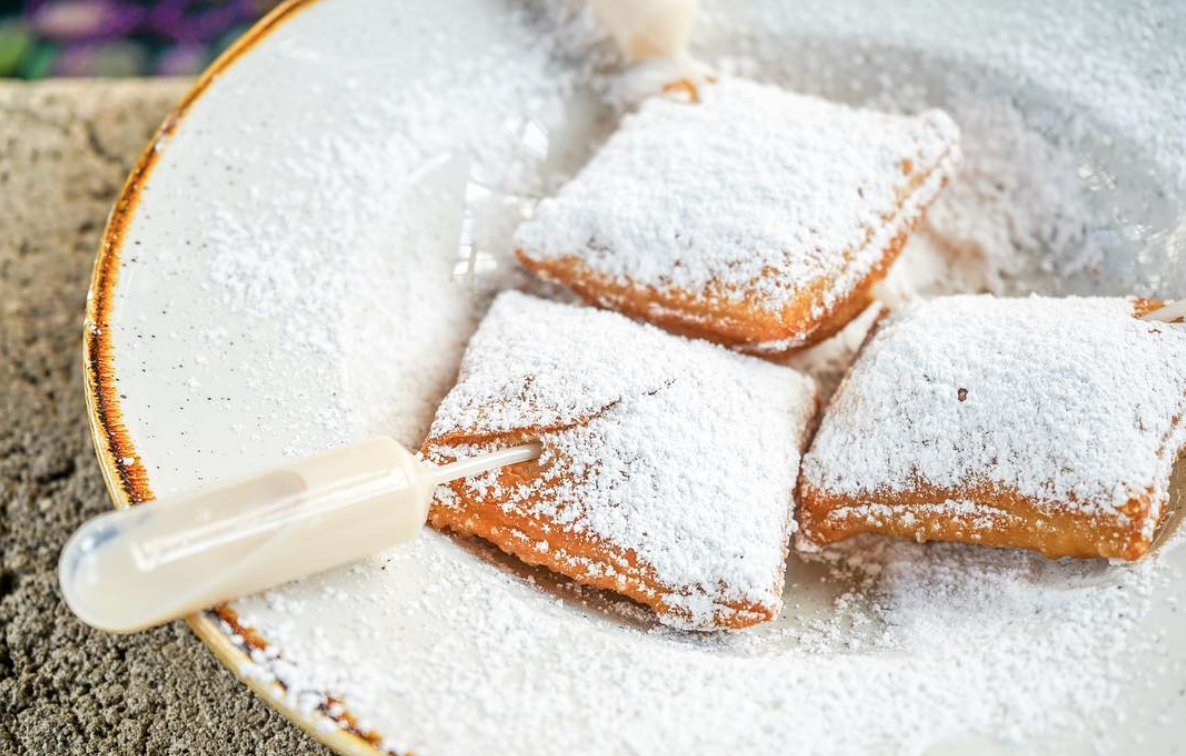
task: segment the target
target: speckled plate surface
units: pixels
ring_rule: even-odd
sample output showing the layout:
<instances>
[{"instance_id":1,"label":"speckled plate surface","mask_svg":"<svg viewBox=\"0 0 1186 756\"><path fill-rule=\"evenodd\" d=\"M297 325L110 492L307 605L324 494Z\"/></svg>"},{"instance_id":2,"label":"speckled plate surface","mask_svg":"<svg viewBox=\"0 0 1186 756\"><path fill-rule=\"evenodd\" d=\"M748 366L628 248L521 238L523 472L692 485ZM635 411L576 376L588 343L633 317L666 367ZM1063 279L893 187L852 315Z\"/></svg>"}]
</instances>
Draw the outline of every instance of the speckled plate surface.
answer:
<instances>
[{"instance_id":1,"label":"speckled plate surface","mask_svg":"<svg viewBox=\"0 0 1186 756\"><path fill-rule=\"evenodd\" d=\"M84 339L88 398L98 455L117 506L135 505L380 432L417 447L490 289L520 281L500 245L526 205L580 161L607 122L596 96L612 62L569 11L481 0L415 1L319 0L287 4L262 22L201 78L142 157L115 207L96 266ZM1143 566L1054 563L1021 554L874 542L855 560L873 570L791 559L786 612L777 624L737 638L688 637L655 629L637 609L524 570L484 549L429 532L412 546L189 619L202 641L265 699L338 752L490 753L1055 752L1130 749L1170 754L1184 740L1185 618L1178 608L1186 556L1174 539ZM967 249L1001 246L985 288L1178 296L1186 293L1183 251L1182 12L1169 2L1134 11L1060 3L1037 10L1014 4L795 2L707 3L696 50L717 65L845 100L909 109L931 103L949 108L964 128L972 174L935 224L981 201L992 232L969 226Z\"/></svg>"}]
</instances>

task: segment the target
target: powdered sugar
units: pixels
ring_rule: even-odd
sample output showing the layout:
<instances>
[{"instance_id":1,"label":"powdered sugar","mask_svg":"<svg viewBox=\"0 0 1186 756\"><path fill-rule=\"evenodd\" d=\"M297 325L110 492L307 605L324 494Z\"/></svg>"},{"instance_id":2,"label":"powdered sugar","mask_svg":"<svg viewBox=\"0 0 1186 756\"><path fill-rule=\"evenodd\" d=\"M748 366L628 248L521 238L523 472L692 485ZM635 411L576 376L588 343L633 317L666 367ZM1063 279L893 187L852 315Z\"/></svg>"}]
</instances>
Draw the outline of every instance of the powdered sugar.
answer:
<instances>
[{"instance_id":1,"label":"powdered sugar","mask_svg":"<svg viewBox=\"0 0 1186 756\"><path fill-rule=\"evenodd\" d=\"M327 692L387 747L426 755L488 753L491 744L517 753L942 753L971 748L1132 751L1143 737L1167 750L1180 739L1183 548L1172 546L1132 567L1056 562L1016 552L860 538L807 561L790 556L783 616L768 626L719 638L644 627L634 606L611 603L430 531L407 548L236 603L242 621L270 642L241 673L287 683L287 699L305 711L324 705ZM120 340L116 352L125 417L159 494L259 468L360 434L391 431L418 445L436 401L424 392L446 390L480 304L442 281L432 255L456 264L458 199L477 172L470 155L497 175L501 124L551 127L550 153L586 147L546 116L563 110L564 79L589 73L548 64L556 29L500 27L504 49L458 64L475 45L452 44L455 26L502 23L498 4L460 2L413 5L320 0L281 27L284 46L263 44L221 77L164 149L138 216L159 230L169 218L193 218L194 249L146 236L140 263L121 272L118 314L146 314L153 345ZM1064 4L847 3L831 0L710 6L696 41L724 53L763 52L753 76L804 92L906 112L940 105L961 125L968 160L945 196L944 239L932 236L929 282L909 281L907 290L998 286L1006 290L1078 290L1082 283L1036 275L1028 261L1008 275L1004 263L1022 258L1078 262L1074 228L1084 228L1104 265L1094 283L1112 293L1178 293L1183 269L1171 254L1179 218L1139 208L1173 196L1151 168L1184 173L1182 81L1170 4L1088 9ZM1013 94L1048 86L1049 98L1154 157L1111 162L1135 167L1113 181L1089 144L1066 140ZM173 341L210 357L208 366L179 368L221 398L189 424L159 402L180 354L162 347L185 309L206 301L195 340ZM200 184L168 167L185 160L262 190L240 215L233 186ZM367 189L418 175L430 171L423 203ZM483 284L501 249L492 236L465 259ZM409 90L399 61L406 50L440 74ZM594 34L554 7L581 61ZM156 293L180 291L167 319L158 313ZM229 113L224 123L198 120L207 101ZM375 261L362 245L380 236L391 259ZM262 83L227 103L217 93L242 89L251 77ZM257 158L281 140L289 154L275 161ZM944 269L958 256L967 275L953 282ZM518 207L506 202L498 220L514 226ZM221 229L223 242L213 251L197 244ZM341 298L359 303L352 317L342 317ZM179 199L172 217L160 207L165 196ZM1096 244L1110 238L1135 239L1132 246ZM466 316L439 328L456 306ZM1106 188L1092 195L1075 176ZM270 86L290 74L301 86ZM1002 235L998 223L1032 232ZM399 350L411 335L422 349Z\"/></svg>"},{"instance_id":2,"label":"powdered sugar","mask_svg":"<svg viewBox=\"0 0 1186 756\"><path fill-rule=\"evenodd\" d=\"M955 92L946 104L960 115L964 138L975 145L961 166L960 173L929 210L920 241L941 246L957 268L954 288L959 290L1004 293L1028 293L1033 287L1034 273L1061 276L1081 274L1100 263L1103 249L1091 231L1098 221L1080 170L1081 160L1071 151L1057 146L1028 124L1019 109L975 93ZM1053 290L1058 283L1047 284Z\"/></svg>"},{"instance_id":3,"label":"powdered sugar","mask_svg":"<svg viewBox=\"0 0 1186 756\"><path fill-rule=\"evenodd\" d=\"M834 552L837 576L822 584L804 568L792 566L787 607L819 620L796 627L779 625L723 638L678 635L635 628L587 605L597 598L569 591L549 592L433 537L370 560L366 582L354 579L331 615L281 614L263 598L242 602L246 620L270 627L282 657L257 654L259 665L273 666L292 681L309 682L307 670L318 669L316 681L341 695L353 712L376 711L388 700L401 701L402 719L387 722L385 746L421 753L479 754L493 738L511 750L586 753L680 753L743 747L747 753L851 754L884 751L899 753L945 752L976 743L1018 746L1046 733L1075 728L1084 739L1104 738L1117 721L1100 703L1115 700L1137 674L1121 662L1144 644L1138 619L1164 598L1149 594L1160 565L1149 561L1130 568L1108 568L1102 563L1054 563L1029 554L863 538ZM431 574L431 588L408 590L410 575ZM290 690L293 703L318 700L299 683ZM594 704L601 726L581 727ZM314 596L328 578L313 578L306 589ZM324 629L317 638L298 630L309 623Z\"/></svg>"},{"instance_id":4,"label":"powdered sugar","mask_svg":"<svg viewBox=\"0 0 1186 756\"><path fill-rule=\"evenodd\" d=\"M908 490L920 484L951 490L985 482L1052 505L1117 516L1125 502L1151 491L1164 498L1177 449L1186 438L1181 421L1186 408L1186 380L1177 368L1186 363L1186 329L1137 320L1129 300L1088 298L1049 299L954 296L919 304L891 318L868 344L834 398L804 464L804 482L818 489L876 499L878 492Z\"/></svg>"},{"instance_id":5,"label":"powdered sugar","mask_svg":"<svg viewBox=\"0 0 1186 756\"><path fill-rule=\"evenodd\" d=\"M701 103L691 104L653 97L627 118L587 166L554 197L541 202L534 217L520 228L515 242L530 259L578 257L595 271L623 284L749 301L762 310L778 312L791 301L818 287L817 315L844 299L881 259L888 242L910 225L950 174L958 157L958 129L943 113L931 110L913 119L859 110L728 76L716 84L701 86ZM920 187L910 189L911 170L931 173Z\"/></svg>"},{"instance_id":6,"label":"powdered sugar","mask_svg":"<svg viewBox=\"0 0 1186 756\"><path fill-rule=\"evenodd\" d=\"M497 299L467 350L458 384L443 401L433 425L428 448L434 456L452 458L473 453L435 441L456 433L481 436L542 428L544 473L538 481L495 494L505 509L518 511L561 532L575 532L634 555L665 588L659 598L683 611L662 616L665 622L692 628L711 628L724 603L751 603L778 611L787 538L793 529L792 496L807 425L816 410L812 381L795 372L707 344L670 335L613 313L558 304L508 291ZM467 482L475 494L483 494L498 478L492 473Z\"/></svg>"}]
</instances>

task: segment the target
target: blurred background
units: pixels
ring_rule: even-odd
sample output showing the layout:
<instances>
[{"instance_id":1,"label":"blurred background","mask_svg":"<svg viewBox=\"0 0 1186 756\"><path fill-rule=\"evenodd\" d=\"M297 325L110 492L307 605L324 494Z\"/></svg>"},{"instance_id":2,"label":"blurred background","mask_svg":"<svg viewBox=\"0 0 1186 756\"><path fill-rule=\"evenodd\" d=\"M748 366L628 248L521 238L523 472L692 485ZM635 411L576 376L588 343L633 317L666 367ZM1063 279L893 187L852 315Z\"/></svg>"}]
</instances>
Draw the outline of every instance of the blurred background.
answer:
<instances>
[{"instance_id":1,"label":"blurred background","mask_svg":"<svg viewBox=\"0 0 1186 756\"><path fill-rule=\"evenodd\" d=\"M0 77L27 79L58 77L186 75L199 73L207 64L264 13L279 4L281 0L0 0Z\"/></svg>"}]
</instances>

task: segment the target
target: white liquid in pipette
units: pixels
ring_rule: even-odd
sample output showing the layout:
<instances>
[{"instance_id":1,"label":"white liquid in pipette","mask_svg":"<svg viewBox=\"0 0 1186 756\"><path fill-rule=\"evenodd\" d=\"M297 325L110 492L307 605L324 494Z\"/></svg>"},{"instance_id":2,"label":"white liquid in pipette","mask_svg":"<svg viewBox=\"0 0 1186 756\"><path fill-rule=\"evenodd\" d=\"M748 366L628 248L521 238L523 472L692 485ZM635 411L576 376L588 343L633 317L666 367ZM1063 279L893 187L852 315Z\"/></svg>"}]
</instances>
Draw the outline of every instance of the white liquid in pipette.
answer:
<instances>
[{"instance_id":1,"label":"white liquid in pipette","mask_svg":"<svg viewBox=\"0 0 1186 756\"><path fill-rule=\"evenodd\" d=\"M133 631L370 555L414 538L425 522L432 491L437 484L539 456L539 444L524 445L439 468L422 464L409 452L389 438L378 438L311 458L225 488L97 517L78 531L64 549L60 567L61 586L68 605L88 624L114 631Z\"/></svg>"}]
</instances>

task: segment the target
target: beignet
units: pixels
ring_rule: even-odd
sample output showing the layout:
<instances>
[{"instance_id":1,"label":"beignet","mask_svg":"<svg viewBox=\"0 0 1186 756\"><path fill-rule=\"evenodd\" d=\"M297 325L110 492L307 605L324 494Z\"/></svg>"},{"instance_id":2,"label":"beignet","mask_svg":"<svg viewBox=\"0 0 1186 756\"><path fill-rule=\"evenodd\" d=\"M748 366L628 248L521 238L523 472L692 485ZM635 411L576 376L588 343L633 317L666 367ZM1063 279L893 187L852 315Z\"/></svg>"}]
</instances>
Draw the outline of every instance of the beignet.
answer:
<instances>
[{"instance_id":1,"label":"beignet","mask_svg":"<svg viewBox=\"0 0 1186 756\"><path fill-rule=\"evenodd\" d=\"M539 438L544 448L540 459L438 487L429 518L433 526L484 538L526 562L541 565L589 585L618 592L654 608L663 623L687 629L740 628L773 618L780 608L786 550L793 527L793 492L806 431L815 409L814 383L799 372L669 334L610 312L561 304L507 291L498 297L466 350L457 384L442 403L422 453L439 464L489 449Z\"/></svg>"},{"instance_id":2,"label":"beignet","mask_svg":"<svg viewBox=\"0 0 1186 756\"><path fill-rule=\"evenodd\" d=\"M1121 298L1001 299L985 296L952 296L918 304L886 319L870 338L831 401L804 462L799 492L799 545L811 548L867 532L1037 550L1048 556L1138 558L1146 552L1165 509L1172 466L1186 441L1183 422L1186 400L1186 327L1137 319L1156 303Z\"/></svg>"},{"instance_id":3,"label":"beignet","mask_svg":"<svg viewBox=\"0 0 1186 756\"><path fill-rule=\"evenodd\" d=\"M726 77L700 87L700 101L691 103L664 97L652 97L624 121L588 164L552 198L544 200L516 235L517 257L541 277L564 284L590 302L658 324L674 332L701 337L747 351L771 355L787 353L820 340L840 329L870 303L872 286L884 276L911 231L953 171L959 158L958 127L940 110L909 117L862 110L741 79Z\"/></svg>"}]
</instances>

